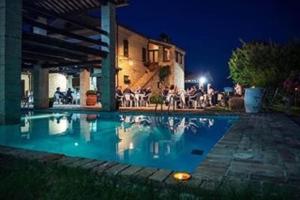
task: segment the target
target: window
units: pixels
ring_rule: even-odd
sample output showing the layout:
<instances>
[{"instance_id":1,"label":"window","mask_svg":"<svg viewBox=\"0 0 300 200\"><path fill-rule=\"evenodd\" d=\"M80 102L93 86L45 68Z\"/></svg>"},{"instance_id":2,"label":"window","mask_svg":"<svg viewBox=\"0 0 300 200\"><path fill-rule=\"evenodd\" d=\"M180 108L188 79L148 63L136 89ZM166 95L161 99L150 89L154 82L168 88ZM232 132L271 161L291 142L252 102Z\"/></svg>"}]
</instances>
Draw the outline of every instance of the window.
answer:
<instances>
[{"instance_id":1,"label":"window","mask_svg":"<svg viewBox=\"0 0 300 200\"><path fill-rule=\"evenodd\" d=\"M143 62L147 62L147 52L146 48L142 48L142 60Z\"/></svg>"},{"instance_id":2,"label":"window","mask_svg":"<svg viewBox=\"0 0 300 200\"><path fill-rule=\"evenodd\" d=\"M170 50L166 48L164 48L163 51L163 61L166 62L170 61Z\"/></svg>"},{"instance_id":3,"label":"window","mask_svg":"<svg viewBox=\"0 0 300 200\"><path fill-rule=\"evenodd\" d=\"M182 54L178 52L174 53L176 54L176 62L179 64L183 64L183 58L184 60L183 55L184 54Z\"/></svg>"},{"instance_id":4,"label":"window","mask_svg":"<svg viewBox=\"0 0 300 200\"><path fill-rule=\"evenodd\" d=\"M152 63L158 63L158 61L159 51L157 50L149 50L149 61Z\"/></svg>"},{"instance_id":5,"label":"window","mask_svg":"<svg viewBox=\"0 0 300 200\"><path fill-rule=\"evenodd\" d=\"M124 84L130 84L131 81L130 80L128 75L124 75Z\"/></svg>"},{"instance_id":6,"label":"window","mask_svg":"<svg viewBox=\"0 0 300 200\"><path fill-rule=\"evenodd\" d=\"M123 40L123 56L125 57L129 57L129 44L128 40Z\"/></svg>"},{"instance_id":7,"label":"window","mask_svg":"<svg viewBox=\"0 0 300 200\"><path fill-rule=\"evenodd\" d=\"M184 57L183 54L179 54L181 55L180 64L182 65L184 61L184 59L183 61Z\"/></svg>"}]
</instances>

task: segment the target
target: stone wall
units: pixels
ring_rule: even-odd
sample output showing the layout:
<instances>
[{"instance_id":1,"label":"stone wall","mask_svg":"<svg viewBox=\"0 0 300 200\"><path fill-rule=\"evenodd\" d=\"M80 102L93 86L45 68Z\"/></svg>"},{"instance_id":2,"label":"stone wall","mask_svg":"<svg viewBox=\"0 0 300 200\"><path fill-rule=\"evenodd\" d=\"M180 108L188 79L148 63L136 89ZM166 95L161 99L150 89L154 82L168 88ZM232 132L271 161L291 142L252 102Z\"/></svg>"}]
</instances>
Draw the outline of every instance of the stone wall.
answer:
<instances>
[{"instance_id":1,"label":"stone wall","mask_svg":"<svg viewBox=\"0 0 300 200\"><path fill-rule=\"evenodd\" d=\"M67 79L65 75L58 73L50 73L49 76L49 97L53 97L57 87L60 87L60 91L63 91L61 92L67 91Z\"/></svg>"},{"instance_id":2,"label":"stone wall","mask_svg":"<svg viewBox=\"0 0 300 200\"><path fill-rule=\"evenodd\" d=\"M122 69L118 72L118 85L122 87L124 89L127 85L124 81L124 76L130 76L128 77L131 82L130 86L134 84L136 82L147 72L147 68L145 67L143 62L142 59L142 49L145 48L147 49L148 43L148 39L137 34L121 26L118 26L118 44L117 48L118 54L118 67ZM124 40L128 40L129 44L129 57L125 57L123 51L123 42ZM132 88L135 89L137 88Z\"/></svg>"},{"instance_id":3,"label":"stone wall","mask_svg":"<svg viewBox=\"0 0 300 200\"><path fill-rule=\"evenodd\" d=\"M146 87L144 88L150 87L155 93L159 93L161 89L158 88L159 76L159 66L164 66L169 65L171 73L167 80L165 82L166 85L176 85L179 89L184 89L184 61L182 65L176 63L176 51L180 51L185 56L185 52L175 47L174 45L161 42L155 40L151 40L141 35L122 26L118 26L118 43L117 48L118 62L117 64L120 69L117 78L117 85L121 86L124 89L128 85L124 81L124 76L127 76L131 83L129 86L134 90L138 87L138 83L144 83L140 86ZM148 45L158 45L159 52L157 70L150 70L144 63L142 59L142 49L145 48L147 49L147 62L148 60ZM167 46L170 50L170 60L166 62L163 59L163 46ZM124 48L123 43L124 40L128 40L129 44L129 56L125 57L123 52Z\"/></svg>"}]
</instances>

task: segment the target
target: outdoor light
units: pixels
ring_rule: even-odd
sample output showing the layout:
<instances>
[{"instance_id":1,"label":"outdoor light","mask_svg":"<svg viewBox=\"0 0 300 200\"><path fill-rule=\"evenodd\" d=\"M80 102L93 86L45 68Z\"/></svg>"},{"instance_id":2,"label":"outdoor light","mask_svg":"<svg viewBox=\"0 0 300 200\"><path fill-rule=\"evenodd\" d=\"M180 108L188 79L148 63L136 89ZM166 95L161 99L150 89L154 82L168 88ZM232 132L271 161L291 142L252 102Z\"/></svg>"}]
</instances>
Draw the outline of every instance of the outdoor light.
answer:
<instances>
[{"instance_id":1,"label":"outdoor light","mask_svg":"<svg viewBox=\"0 0 300 200\"><path fill-rule=\"evenodd\" d=\"M188 173L184 172L176 172L175 174L174 172L173 178L177 180L178 181L188 181L191 177L192 176Z\"/></svg>"},{"instance_id":2,"label":"outdoor light","mask_svg":"<svg viewBox=\"0 0 300 200\"><path fill-rule=\"evenodd\" d=\"M133 60L129 59L128 63L130 65L128 66L133 66L134 63Z\"/></svg>"},{"instance_id":3,"label":"outdoor light","mask_svg":"<svg viewBox=\"0 0 300 200\"><path fill-rule=\"evenodd\" d=\"M207 80L206 81L206 77L200 77L199 81L201 85L205 84Z\"/></svg>"}]
</instances>

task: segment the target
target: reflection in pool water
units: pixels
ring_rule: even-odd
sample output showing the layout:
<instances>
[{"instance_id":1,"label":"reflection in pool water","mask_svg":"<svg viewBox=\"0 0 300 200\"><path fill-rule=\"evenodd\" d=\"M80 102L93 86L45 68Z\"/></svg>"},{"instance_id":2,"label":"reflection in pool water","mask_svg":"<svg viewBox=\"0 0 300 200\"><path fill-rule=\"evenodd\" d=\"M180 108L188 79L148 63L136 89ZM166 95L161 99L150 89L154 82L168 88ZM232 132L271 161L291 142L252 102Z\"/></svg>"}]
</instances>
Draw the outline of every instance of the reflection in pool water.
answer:
<instances>
[{"instance_id":1,"label":"reflection in pool water","mask_svg":"<svg viewBox=\"0 0 300 200\"><path fill-rule=\"evenodd\" d=\"M193 115L182 116L154 115L141 115L112 113L90 114L67 113L63 114L41 114L29 115L23 118L21 126L0 126L0 144L20 148L66 154L70 156L76 156L104 160L108 160L137 165L192 172L199 165L206 155L236 119L238 117L201 117ZM192 152L204 152L199 155Z\"/></svg>"}]
</instances>

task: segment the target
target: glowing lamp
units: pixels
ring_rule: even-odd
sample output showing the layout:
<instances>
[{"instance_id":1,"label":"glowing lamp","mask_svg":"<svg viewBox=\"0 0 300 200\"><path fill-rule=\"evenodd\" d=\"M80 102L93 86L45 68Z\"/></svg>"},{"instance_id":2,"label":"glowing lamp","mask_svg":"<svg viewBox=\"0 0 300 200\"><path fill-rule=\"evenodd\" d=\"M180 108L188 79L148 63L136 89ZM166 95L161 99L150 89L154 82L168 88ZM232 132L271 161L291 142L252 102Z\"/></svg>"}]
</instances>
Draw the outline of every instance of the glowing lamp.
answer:
<instances>
[{"instance_id":1,"label":"glowing lamp","mask_svg":"<svg viewBox=\"0 0 300 200\"><path fill-rule=\"evenodd\" d=\"M130 59L128 62L129 66L133 66L134 62Z\"/></svg>"},{"instance_id":2,"label":"glowing lamp","mask_svg":"<svg viewBox=\"0 0 300 200\"><path fill-rule=\"evenodd\" d=\"M199 81L201 85L205 84L207 80L206 79L205 77L200 77Z\"/></svg>"},{"instance_id":3,"label":"glowing lamp","mask_svg":"<svg viewBox=\"0 0 300 200\"><path fill-rule=\"evenodd\" d=\"M189 173L183 172L177 172L173 174L173 178L178 181L189 181L187 180L191 179L191 175Z\"/></svg>"}]
</instances>

